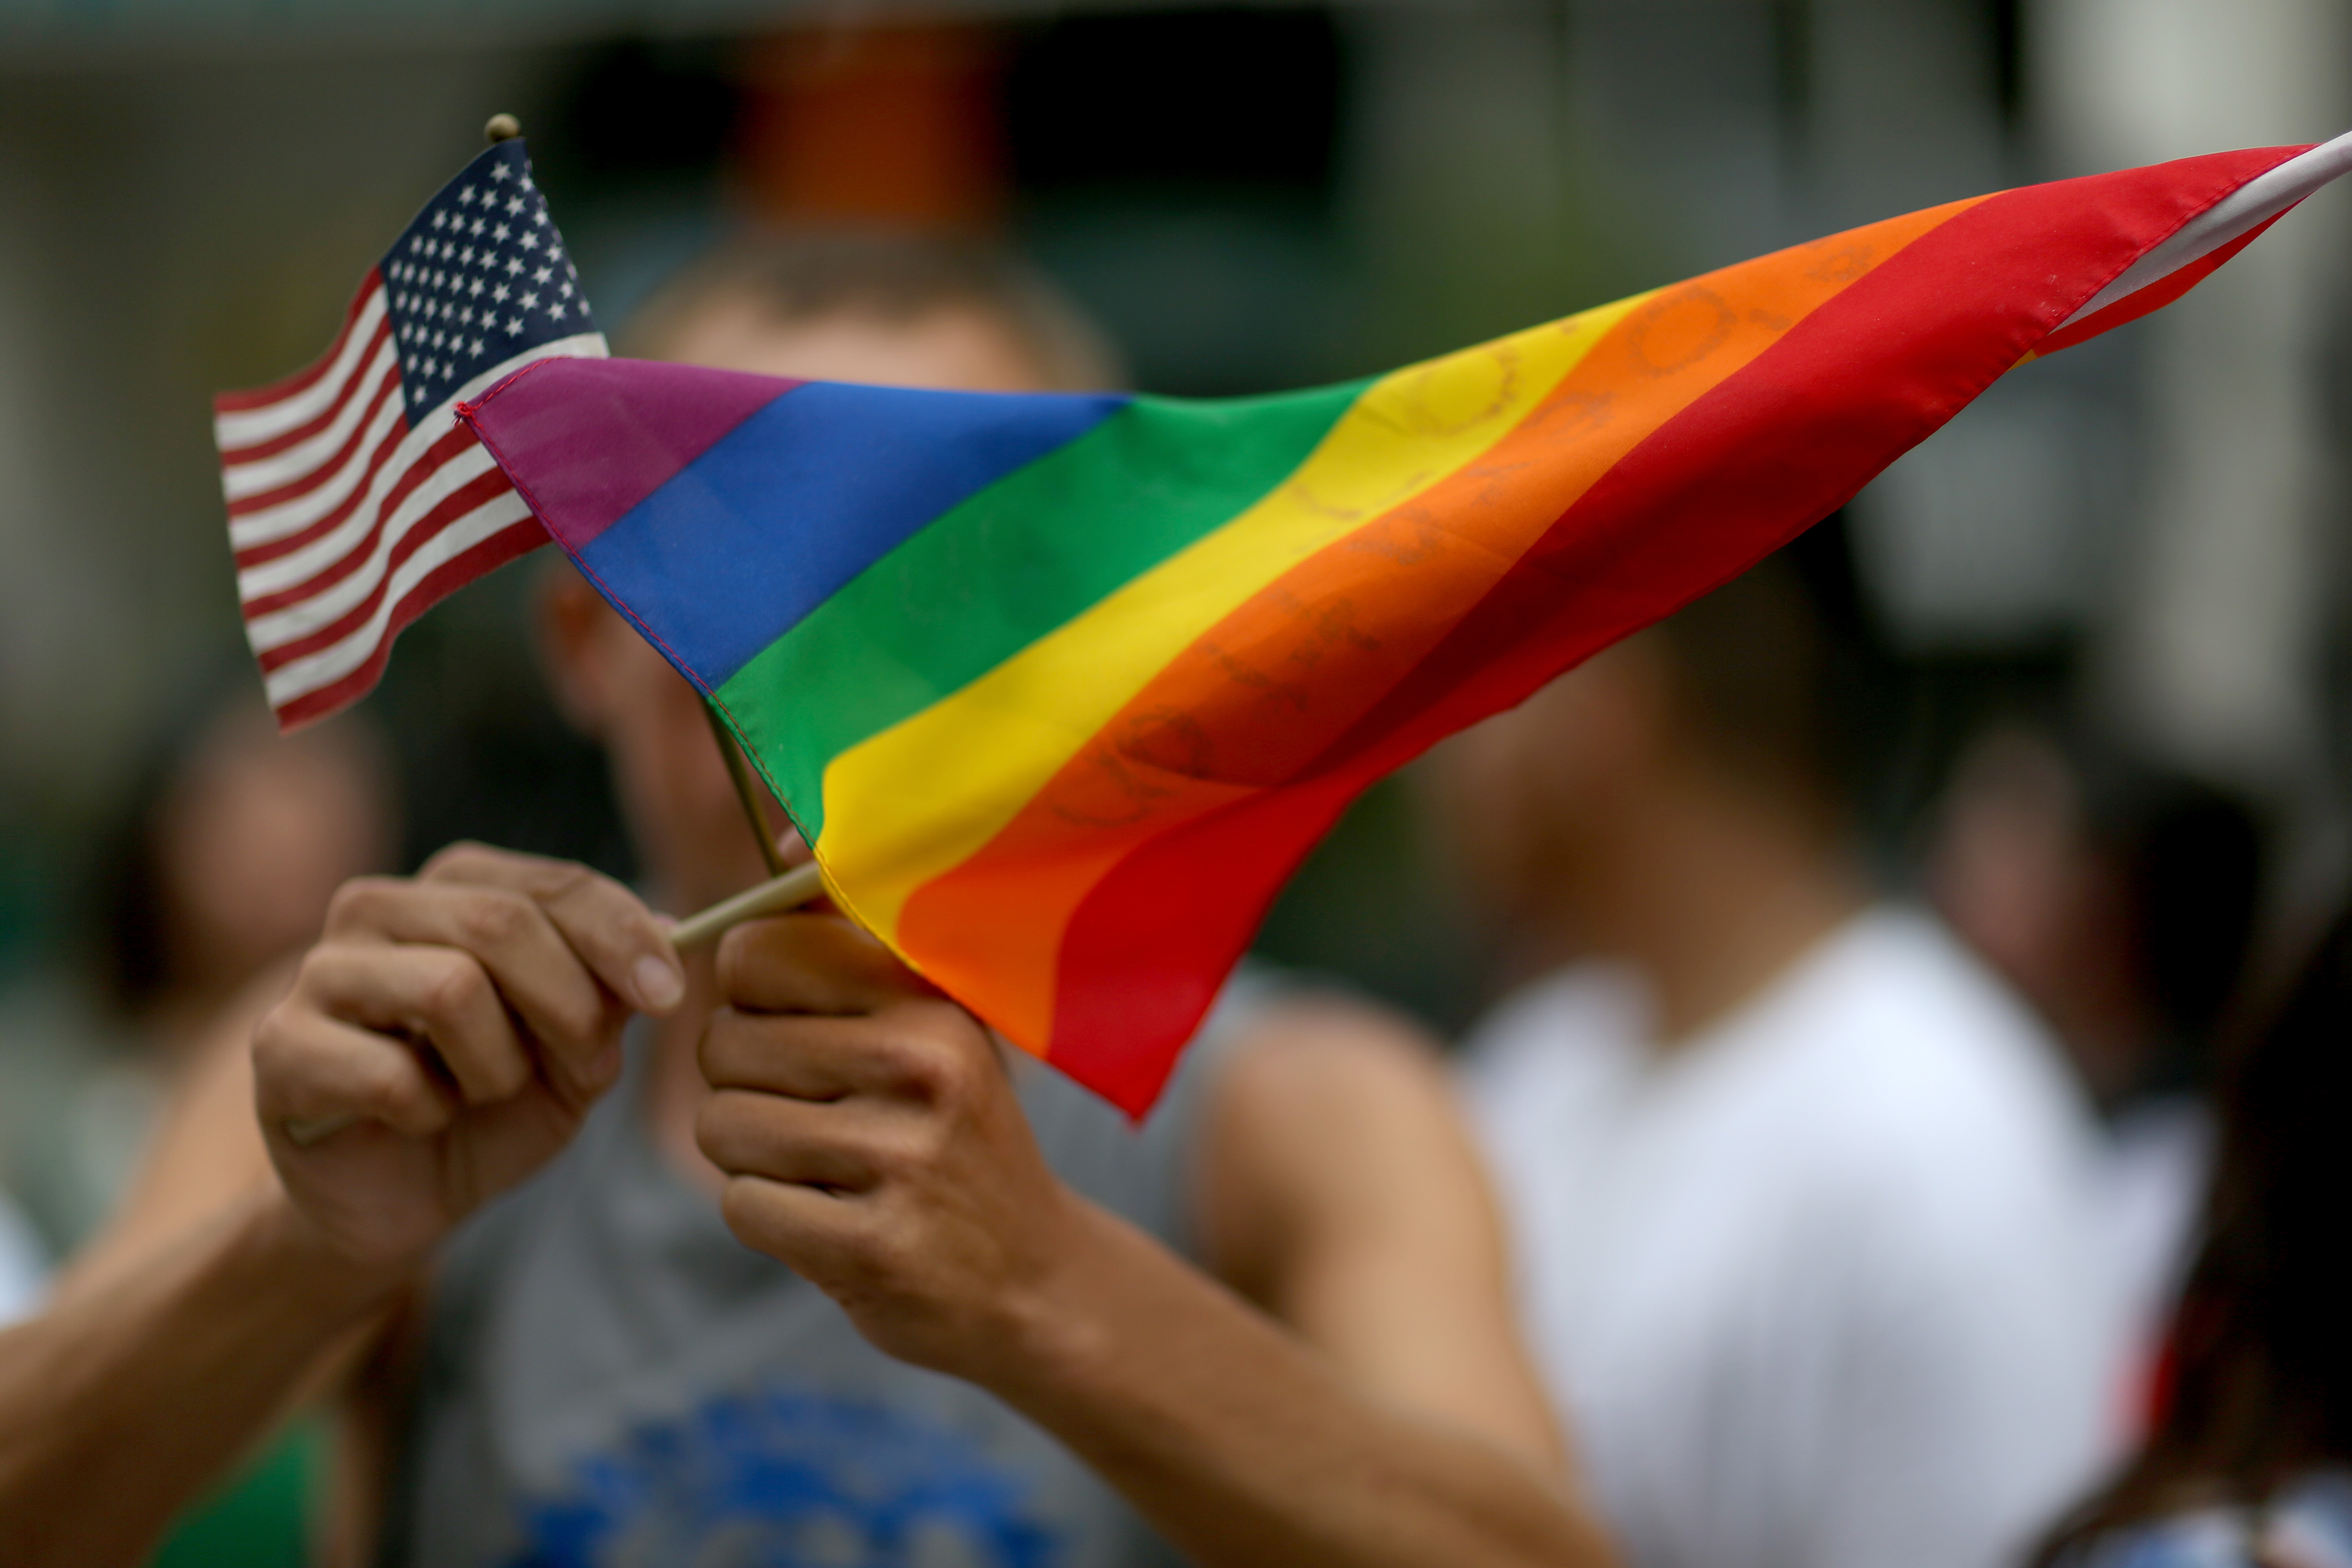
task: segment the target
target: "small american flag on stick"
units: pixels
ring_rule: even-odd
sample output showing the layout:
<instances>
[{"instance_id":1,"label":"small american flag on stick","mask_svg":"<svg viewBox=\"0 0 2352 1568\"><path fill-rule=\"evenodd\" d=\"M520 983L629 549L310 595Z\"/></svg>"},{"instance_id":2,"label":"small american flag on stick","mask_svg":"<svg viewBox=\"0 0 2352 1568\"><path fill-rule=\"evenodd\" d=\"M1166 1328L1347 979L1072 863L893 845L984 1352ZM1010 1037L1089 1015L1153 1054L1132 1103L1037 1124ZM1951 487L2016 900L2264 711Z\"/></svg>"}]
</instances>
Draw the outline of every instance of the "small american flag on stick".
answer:
<instances>
[{"instance_id":1,"label":"small american flag on stick","mask_svg":"<svg viewBox=\"0 0 2352 1568\"><path fill-rule=\"evenodd\" d=\"M334 343L310 369L268 387L215 397L215 428L244 620L281 729L291 730L355 702L375 685L396 634L448 593L547 541L544 531L454 408L537 359L605 355L576 271L533 179L522 141L514 138L488 147L430 201L364 279Z\"/></svg>"}]
</instances>

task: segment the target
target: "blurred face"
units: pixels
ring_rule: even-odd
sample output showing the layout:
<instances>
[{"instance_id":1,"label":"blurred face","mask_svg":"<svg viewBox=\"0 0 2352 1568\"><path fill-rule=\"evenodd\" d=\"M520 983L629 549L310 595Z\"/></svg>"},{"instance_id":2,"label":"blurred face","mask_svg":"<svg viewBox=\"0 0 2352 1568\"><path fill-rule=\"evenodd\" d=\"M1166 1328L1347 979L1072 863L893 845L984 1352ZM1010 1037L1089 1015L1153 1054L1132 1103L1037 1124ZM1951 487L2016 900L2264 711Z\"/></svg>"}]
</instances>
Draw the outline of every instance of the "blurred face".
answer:
<instances>
[{"instance_id":1,"label":"blurred face","mask_svg":"<svg viewBox=\"0 0 2352 1568\"><path fill-rule=\"evenodd\" d=\"M1997 969L2030 995L2047 992L2084 898L2091 867L2082 837L2076 783L2064 759L2033 737L2008 731L1980 742L1963 759L1945 796L1927 876L1934 900L1955 930Z\"/></svg>"},{"instance_id":2,"label":"blurred face","mask_svg":"<svg viewBox=\"0 0 2352 1568\"><path fill-rule=\"evenodd\" d=\"M740 890L765 875L697 692L567 565L547 577L541 624L551 677L570 717L607 749L625 815L659 896L681 915ZM1043 390L1043 378L1007 332L977 311L944 310L901 322L849 315L782 325L734 300L719 300L685 324L667 356L681 362L772 375L970 390ZM767 801L771 826L781 832L786 819Z\"/></svg>"},{"instance_id":3,"label":"blurred face","mask_svg":"<svg viewBox=\"0 0 2352 1568\"><path fill-rule=\"evenodd\" d=\"M2128 1088L2147 1028L2134 968L2132 910L2121 875L2089 838L2078 782L2067 760L2045 742L2021 731L1996 732L1971 749L1958 766L1941 806L1926 876L1932 901L1954 930L2051 1023L2095 1094L2103 1098Z\"/></svg>"},{"instance_id":4,"label":"blurred face","mask_svg":"<svg viewBox=\"0 0 2352 1568\"><path fill-rule=\"evenodd\" d=\"M1582 943L1577 912L1578 894L1589 885L1628 805L1636 802L1665 752L1667 717L1664 671L1654 649L1638 638L1608 650L1537 692L1522 704L1455 737L1433 752L1426 778L1441 836L1450 846L1474 895L1506 931L1541 929L1570 948Z\"/></svg>"},{"instance_id":5,"label":"blurred face","mask_svg":"<svg viewBox=\"0 0 2352 1568\"><path fill-rule=\"evenodd\" d=\"M215 721L165 799L153 826L174 963L187 981L197 985L236 984L278 956L315 938L332 892L343 880L386 868L394 850L391 815L380 785L382 760L352 721L332 722L283 740L259 710L238 707Z\"/></svg>"},{"instance_id":6,"label":"blurred face","mask_svg":"<svg viewBox=\"0 0 2352 1568\"><path fill-rule=\"evenodd\" d=\"M662 357L710 368L827 380L977 391L1045 391L1039 369L1003 325L981 311L950 307L898 322L852 312L782 324L747 300L721 297L709 301L683 325Z\"/></svg>"}]
</instances>

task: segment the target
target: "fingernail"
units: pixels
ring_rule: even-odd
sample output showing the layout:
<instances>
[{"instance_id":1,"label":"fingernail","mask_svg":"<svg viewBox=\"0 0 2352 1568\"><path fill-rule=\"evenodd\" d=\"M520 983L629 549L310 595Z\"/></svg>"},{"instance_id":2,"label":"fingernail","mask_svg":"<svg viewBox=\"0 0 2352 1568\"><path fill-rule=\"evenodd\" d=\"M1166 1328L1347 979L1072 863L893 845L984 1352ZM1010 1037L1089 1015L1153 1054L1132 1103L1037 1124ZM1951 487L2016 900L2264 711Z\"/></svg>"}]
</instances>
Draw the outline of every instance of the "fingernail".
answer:
<instances>
[{"instance_id":1,"label":"fingernail","mask_svg":"<svg viewBox=\"0 0 2352 1568\"><path fill-rule=\"evenodd\" d=\"M643 1005L651 1010L661 1011L674 1005L682 996L684 988L682 977L673 966L654 954L646 954L637 961L633 971L633 977Z\"/></svg>"}]
</instances>

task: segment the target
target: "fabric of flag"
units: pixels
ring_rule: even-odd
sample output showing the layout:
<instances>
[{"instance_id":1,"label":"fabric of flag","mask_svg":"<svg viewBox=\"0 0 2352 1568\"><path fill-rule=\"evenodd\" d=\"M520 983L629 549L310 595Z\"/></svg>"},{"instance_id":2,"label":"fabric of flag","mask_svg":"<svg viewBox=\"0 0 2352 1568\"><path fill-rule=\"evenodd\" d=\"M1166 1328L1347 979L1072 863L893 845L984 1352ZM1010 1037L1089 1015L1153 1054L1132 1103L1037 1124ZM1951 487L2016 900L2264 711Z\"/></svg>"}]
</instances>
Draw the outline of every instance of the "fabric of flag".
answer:
<instances>
[{"instance_id":1,"label":"fabric of flag","mask_svg":"<svg viewBox=\"0 0 2352 1568\"><path fill-rule=\"evenodd\" d=\"M635 361L536 364L460 410L582 571L720 709L814 847L835 899L900 955L1012 1039L1136 1114L1148 1106L1290 869L1359 792L1443 737L1516 702L1580 660L1731 578L1826 514L2020 361L2125 321L2175 297L2345 163L2352 139L2299 158L2297 148L2233 153L1961 201L1832 237L1360 384L1229 402L1115 395L963 394L789 381Z\"/></svg>"},{"instance_id":2,"label":"fabric of flag","mask_svg":"<svg viewBox=\"0 0 2352 1568\"><path fill-rule=\"evenodd\" d=\"M215 426L246 628L281 728L291 729L355 701L374 686L396 634L445 595L545 541L544 531L453 411L456 403L536 360L605 353L573 266L534 180L522 142L491 145L433 198L364 279L333 344L314 366L274 386L216 396Z\"/></svg>"}]
</instances>

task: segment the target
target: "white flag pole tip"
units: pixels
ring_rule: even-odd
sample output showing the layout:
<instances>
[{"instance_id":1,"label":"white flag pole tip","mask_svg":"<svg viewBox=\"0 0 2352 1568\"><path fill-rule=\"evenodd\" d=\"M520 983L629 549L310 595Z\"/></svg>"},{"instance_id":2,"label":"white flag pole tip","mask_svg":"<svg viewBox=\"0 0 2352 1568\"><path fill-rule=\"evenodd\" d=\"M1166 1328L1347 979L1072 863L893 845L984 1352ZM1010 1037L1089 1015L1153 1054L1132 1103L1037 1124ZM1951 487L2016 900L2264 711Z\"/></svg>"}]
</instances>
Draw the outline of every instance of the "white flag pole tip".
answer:
<instances>
[{"instance_id":1,"label":"white flag pole tip","mask_svg":"<svg viewBox=\"0 0 2352 1568\"><path fill-rule=\"evenodd\" d=\"M2352 132L2267 170L2193 218L2124 271L2060 326L2061 331L2201 259L2266 222L2347 173L2352 173Z\"/></svg>"}]
</instances>

